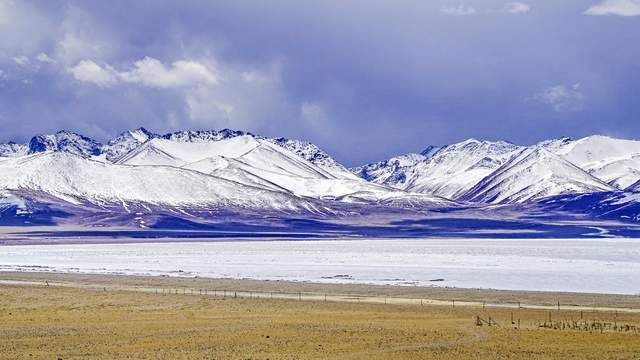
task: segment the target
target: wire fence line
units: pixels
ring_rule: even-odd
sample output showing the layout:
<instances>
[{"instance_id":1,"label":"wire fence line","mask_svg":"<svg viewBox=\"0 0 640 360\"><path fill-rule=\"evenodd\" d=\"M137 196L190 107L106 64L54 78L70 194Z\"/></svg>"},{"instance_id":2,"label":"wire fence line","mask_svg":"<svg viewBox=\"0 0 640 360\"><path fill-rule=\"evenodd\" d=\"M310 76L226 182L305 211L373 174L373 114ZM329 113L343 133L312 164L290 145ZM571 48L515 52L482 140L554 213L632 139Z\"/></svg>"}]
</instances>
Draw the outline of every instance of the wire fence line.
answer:
<instances>
[{"instance_id":1,"label":"wire fence line","mask_svg":"<svg viewBox=\"0 0 640 360\"><path fill-rule=\"evenodd\" d=\"M502 303L479 301L465 301L453 299L449 300L382 295L349 294L329 292L324 293L316 292L302 292L212 288L167 287L155 286L111 285L81 283L77 282L34 281L20 280L0 280L0 285L68 287L101 291L129 291L165 295L193 295L211 297L253 299L293 300L302 301L341 302L377 304L425 306L447 306L452 308L461 307L492 308L569 311L594 312L612 312L640 314L640 308L594 306L562 304L558 301L552 305L544 305L530 304L520 301L509 303Z\"/></svg>"}]
</instances>

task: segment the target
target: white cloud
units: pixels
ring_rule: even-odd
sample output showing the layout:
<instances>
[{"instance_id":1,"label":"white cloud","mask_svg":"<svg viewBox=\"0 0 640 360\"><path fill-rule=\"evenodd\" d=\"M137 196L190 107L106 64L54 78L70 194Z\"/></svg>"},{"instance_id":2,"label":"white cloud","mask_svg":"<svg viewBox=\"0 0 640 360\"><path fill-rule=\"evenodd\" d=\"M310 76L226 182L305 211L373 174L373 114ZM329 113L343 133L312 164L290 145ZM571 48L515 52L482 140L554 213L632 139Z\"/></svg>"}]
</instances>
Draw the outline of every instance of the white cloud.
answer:
<instances>
[{"instance_id":1,"label":"white cloud","mask_svg":"<svg viewBox=\"0 0 640 360\"><path fill-rule=\"evenodd\" d=\"M629 16L640 16L640 0L605 0L591 7L583 13L587 15L599 16L606 15Z\"/></svg>"},{"instance_id":2,"label":"white cloud","mask_svg":"<svg viewBox=\"0 0 640 360\"><path fill-rule=\"evenodd\" d=\"M578 111L583 110L586 97L582 92L580 83L577 83L570 86L564 85L563 84L552 86L533 96L533 99L552 106L554 110L558 112L567 111Z\"/></svg>"},{"instance_id":3,"label":"white cloud","mask_svg":"<svg viewBox=\"0 0 640 360\"><path fill-rule=\"evenodd\" d=\"M167 114L166 122L174 128L178 118L182 126L201 128L224 127L247 129L258 132L277 132L287 120L300 115L298 105L291 102L282 88L281 61L275 61L267 67L255 68L236 66L217 61L211 54L205 58L182 60L170 63L147 57L135 62L130 67L118 67L87 59L81 61L68 69L69 74L78 81L99 86L103 88L127 86L122 93L135 94L143 94L150 88L165 90L171 93L158 96L168 96L177 103L183 103L183 109L174 108ZM306 106L305 116L311 119L319 114Z\"/></svg>"},{"instance_id":4,"label":"white cloud","mask_svg":"<svg viewBox=\"0 0 640 360\"><path fill-rule=\"evenodd\" d=\"M440 12L447 15L456 16L461 16L472 15L476 13L476 9L470 6L462 4L457 5L459 6L454 6L448 7L449 6L441 7Z\"/></svg>"},{"instance_id":5,"label":"white cloud","mask_svg":"<svg viewBox=\"0 0 640 360\"><path fill-rule=\"evenodd\" d=\"M215 84L218 80L213 71L203 64L195 61L188 61L184 60L173 62L169 68L158 60L150 57L146 57L143 59L135 62L132 70L126 71L117 71L109 65L101 66L90 60L83 60L68 70L77 80L85 82L93 83L100 86L106 87L121 83L135 83L149 87L166 88L174 88L191 87L199 85Z\"/></svg>"},{"instance_id":6,"label":"white cloud","mask_svg":"<svg viewBox=\"0 0 640 360\"><path fill-rule=\"evenodd\" d=\"M184 60L173 62L171 67L167 68L163 63L156 59L149 57L143 59L135 62L133 70L119 73L120 78L125 82L140 83L149 87L168 88L185 87L203 84L214 84L218 82L218 79L212 70L203 64L195 61L188 61Z\"/></svg>"},{"instance_id":7,"label":"white cloud","mask_svg":"<svg viewBox=\"0 0 640 360\"><path fill-rule=\"evenodd\" d=\"M498 13L505 14L522 14L530 12L532 7L528 4L523 2L507 2L500 8L483 8L477 9L470 5L460 4L456 6L445 6L440 9L440 12L447 15L456 16L465 16L477 14L494 14Z\"/></svg>"},{"instance_id":8,"label":"white cloud","mask_svg":"<svg viewBox=\"0 0 640 360\"><path fill-rule=\"evenodd\" d=\"M54 60L45 53L44 52L40 52L36 57L36 61L37 60L44 63L55 63L55 60Z\"/></svg>"},{"instance_id":9,"label":"white cloud","mask_svg":"<svg viewBox=\"0 0 640 360\"><path fill-rule=\"evenodd\" d=\"M525 3L519 2L512 2L505 4L504 9L503 11L507 13L514 14L518 14L527 13L531 10L531 6Z\"/></svg>"},{"instance_id":10,"label":"white cloud","mask_svg":"<svg viewBox=\"0 0 640 360\"><path fill-rule=\"evenodd\" d=\"M16 56L18 57L13 57L13 61L17 64L21 66L26 66L29 64L29 60L28 57L24 56Z\"/></svg>"},{"instance_id":11,"label":"white cloud","mask_svg":"<svg viewBox=\"0 0 640 360\"><path fill-rule=\"evenodd\" d=\"M114 85L118 82L118 77L116 72L109 66L102 67L91 60L82 60L68 71L73 75L75 79L84 82L88 82L103 87L108 87Z\"/></svg>"}]
</instances>

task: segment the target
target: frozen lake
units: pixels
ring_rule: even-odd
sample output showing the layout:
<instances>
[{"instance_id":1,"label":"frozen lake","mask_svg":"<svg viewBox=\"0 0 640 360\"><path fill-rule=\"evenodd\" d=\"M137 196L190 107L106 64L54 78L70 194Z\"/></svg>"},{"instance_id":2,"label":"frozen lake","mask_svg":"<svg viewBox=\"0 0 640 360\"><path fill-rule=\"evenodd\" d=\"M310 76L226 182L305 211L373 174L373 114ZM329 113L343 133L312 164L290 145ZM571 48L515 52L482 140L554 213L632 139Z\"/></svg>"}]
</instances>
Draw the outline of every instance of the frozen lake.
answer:
<instances>
[{"instance_id":1,"label":"frozen lake","mask_svg":"<svg viewBox=\"0 0 640 360\"><path fill-rule=\"evenodd\" d=\"M119 274L189 276L262 279L343 283L357 283L532 290L630 294L640 294L640 241L632 239L555 240L413 239L407 240L266 241L239 241L217 242L56 245L0 246L0 271L50 271Z\"/></svg>"}]
</instances>

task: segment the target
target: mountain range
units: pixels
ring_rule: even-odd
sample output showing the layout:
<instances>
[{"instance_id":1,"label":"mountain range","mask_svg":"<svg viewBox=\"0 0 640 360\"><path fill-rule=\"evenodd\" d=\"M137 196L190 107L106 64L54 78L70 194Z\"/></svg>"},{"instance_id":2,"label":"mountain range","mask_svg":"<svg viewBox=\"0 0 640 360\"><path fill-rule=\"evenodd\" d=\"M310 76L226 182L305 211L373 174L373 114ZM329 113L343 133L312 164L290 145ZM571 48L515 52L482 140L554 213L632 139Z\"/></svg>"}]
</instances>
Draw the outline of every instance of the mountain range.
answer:
<instances>
[{"instance_id":1,"label":"mountain range","mask_svg":"<svg viewBox=\"0 0 640 360\"><path fill-rule=\"evenodd\" d=\"M143 229L171 227L177 229L230 229L254 224L264 230L299 231L379 236L466 236L487 233L515 234L538 233L562 236L575 229L577 236L593 235L593 229L605 225L608 236L621 231L628 236L636 231L640 214L640 142L596 135L576 140L565 138L544 141L528 147L502 141L487 141L472 139L444 146L429 146L420 152L399 155L383 161L348 169L314 144L299 140L265 137L237 130L183 131L159 134L140 128L124 132L104 143L70 131L35 136L27 143L0 144L0 225L74 225ZM569 224L582 223L580 232L572 225L565 225L568 230L559 230L554 226L559 220Z\"/></svg>"}]
</instances>

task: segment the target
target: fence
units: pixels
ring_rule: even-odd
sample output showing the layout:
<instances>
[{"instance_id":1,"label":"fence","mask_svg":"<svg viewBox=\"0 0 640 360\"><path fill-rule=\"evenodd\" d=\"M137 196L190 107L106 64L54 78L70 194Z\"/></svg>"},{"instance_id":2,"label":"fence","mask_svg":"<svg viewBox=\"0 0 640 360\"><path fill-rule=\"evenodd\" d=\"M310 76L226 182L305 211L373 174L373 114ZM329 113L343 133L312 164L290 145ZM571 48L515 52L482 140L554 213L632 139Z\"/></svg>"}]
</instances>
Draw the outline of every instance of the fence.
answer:
<instances>
[{"instance_id":1,"label":"fence","mask_svg":"<svg viewBox=\"0 0 640 360\"><path fill-rule=\"evenodd\" d=\"M519 301L511 303L497 303L478 301L470 301L417 298L382 295L347 294L307 292L268 291L263 290L200 288L173 287L93 284L75 282L33 281L23 280L0 280L0 284L11 285L50 286L68 287L107 291L134 291L161 295L176 294L234 298L276 299L285 300L363 303L376 304L404 305L425 306L474 307L485 309L490 308L518 309L568 311L584 313L585 312L599 312L640 314L640 308L626 308L577 305L564 305L558 301L552 305L529 304Z\"/></svg>"},{"instance_id":2,"label":"fence","mask_svg":"<svg viewBox=\"0 0 640 360\"><path fill-rule=\"evenodd\" d=\"M331 293L303 292L272 291L239 289L196 288L178 287L154 287L140 286L88 284L84 283L37 281L9 280L0 280L0 284L73 287L107 291L133 291L160 294L175 294L209 296L215 297L232 298L276 299L285 300L314 301L404 305L427 306L469 307L519 309L568 311L581 312L603 312L640 314L640 308L627 308L594 306L576 305L564 305L558 301L552 305L529 304L519 301L511 303L496 303L480 301L467 301L403 297L384 295L347 294Z\"/></svg>"}]
</instances>

